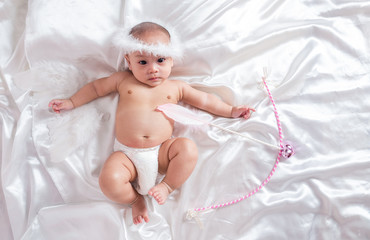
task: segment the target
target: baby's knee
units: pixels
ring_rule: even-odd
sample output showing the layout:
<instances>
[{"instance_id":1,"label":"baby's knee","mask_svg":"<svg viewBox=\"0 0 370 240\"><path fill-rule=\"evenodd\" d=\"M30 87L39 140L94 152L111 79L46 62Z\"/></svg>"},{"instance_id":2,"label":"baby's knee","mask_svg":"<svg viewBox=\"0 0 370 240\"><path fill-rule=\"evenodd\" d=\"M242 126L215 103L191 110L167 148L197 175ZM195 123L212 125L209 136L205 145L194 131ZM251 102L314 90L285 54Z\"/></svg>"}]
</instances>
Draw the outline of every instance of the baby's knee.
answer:
<instances>
[{"instance_id":1,"label":"baby's knee","mask_svg":"<svg viewBox=\"0 0 370 240\"><path fill-rule=\"evenodd\" d=\"M129 168L122 163L123 162L114 161L108 159L101 172L99 176L99 184L102 189L105 189L110 191L119 188L125 183L129 183L132 177L133 177L131 172Z\"/></svg>"},{"instance_id":2,"label":"baby's knee","mask_svg":"<svg viewBox=\"0 0 370 240\"><path fill-rule=\"evenodd\" d=\"M187 158L189 161L196 162L198 158L198 150L196 145L192 140L185 138L180 138L178 139L179 143L179 151L182 153L187 155Z\"/></svg>"},{"instance_id":3,"label":"baby's knee","mask_svg":"<svg viewBox=\"0 0 370 240\"><path fill-rule=\"evenodd\" d=\"M99 177L99 185L101 189L104 193L110 192L114 192L117 187L119 186L119 182L124 179L122 177L120 174L116 173L111 174L106 171L102 171Z\"/></svg>"}]
</instances>

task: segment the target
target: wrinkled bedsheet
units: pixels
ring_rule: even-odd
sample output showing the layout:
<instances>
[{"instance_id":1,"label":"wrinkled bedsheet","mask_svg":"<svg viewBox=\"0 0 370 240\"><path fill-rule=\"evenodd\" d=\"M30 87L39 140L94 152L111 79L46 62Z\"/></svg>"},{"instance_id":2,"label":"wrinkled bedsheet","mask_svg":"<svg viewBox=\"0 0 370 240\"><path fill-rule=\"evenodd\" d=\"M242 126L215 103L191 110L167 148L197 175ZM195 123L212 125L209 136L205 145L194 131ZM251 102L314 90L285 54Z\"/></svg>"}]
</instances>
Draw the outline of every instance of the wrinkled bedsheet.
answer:
<instances>
[{"instance_id":1,"label":"wrinkled bedsheet","mask_svg":"<svg viewBox=\"0 0 370 240\"><path fill-rule=\"evenodd\" d=\"M2 0L0 4L0 61L1 81L0 85L1 155L0 231L2 239L247 239L370 239L370 2L366 0L313 0L291 1L278 0L168 1L145 1L93 0L89 1L57 0ZM261 82L262 70L265 66L268 71L267 82L276 103L285 139L294 146L295 155L287 159L282 158L270 182L254 195L236 204L199 213L197 217L190 220L186 218L188 209L205 207L224 203L244 196L258 187L273 170L278 153L276 149L213 127L196 127L178 124L174 135L188 137L197 143L200 155L196 168L186 183L172 194L166 204L160 206L151 198L146 198L151 222L135 226L131 221L131 210L128 206L112 203L100 192L98 178L101 167L113 148L113 125L117 96L111 95L65 114L57 115L48 110L47 102L56 96L67 97L82 85L97 78L109 75L123 67L120 54L110 41L118 28L135 22L158 19L175 27L182 41L185 55L173 68L172 78L185 81L197 88L217 95L230 104L248 104L257 110L249 120L229 119L211 116L212 123L277 146L279 135L272 105Z\"/></svg>"}]
</instances>

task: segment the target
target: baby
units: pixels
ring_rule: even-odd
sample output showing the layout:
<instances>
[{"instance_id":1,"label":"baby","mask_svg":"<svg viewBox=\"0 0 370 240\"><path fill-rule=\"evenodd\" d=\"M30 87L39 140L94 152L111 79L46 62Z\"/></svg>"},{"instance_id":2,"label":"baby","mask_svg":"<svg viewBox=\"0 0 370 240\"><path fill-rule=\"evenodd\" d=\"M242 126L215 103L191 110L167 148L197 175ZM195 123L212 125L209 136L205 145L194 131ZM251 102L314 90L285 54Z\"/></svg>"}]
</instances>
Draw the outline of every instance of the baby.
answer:
<instances>
[{"instance_id":1,"label":"baby","mask_svg":"<svg viewBox=\"0 0 370 240\"><path fill-rule=\"evenodd\" d=\"M116 139L113 152L103 165L99 178L99 182L102 192L114 202L132 205L133 224L150 221L143 196L147 194L151 196L160 204L164 204L169 194L175 189L179 188L190 176L197 162L197 148L193 141L185 138L176 138L172 137L174 122L155 108L160 105L168 103L176 103L180 101L219 116L237 118L235 117L249 118L254 109L244 106L230 106L215 96L195 89L181 81L168 79L173 65L173 59L169 50L171 45L171 35L165 28L157 24L149 22L143 22L132 28L128 36L135 47L125 55L129 70L114 73L110 76L96 80L84 86L69 99L54 99L48 105L57 113L79 107L95 99L115 92L119 94L119 100L115 118L115 133ZM155 186L158 172L165 175L162 181Z\"/></svg>"}]
</instances>

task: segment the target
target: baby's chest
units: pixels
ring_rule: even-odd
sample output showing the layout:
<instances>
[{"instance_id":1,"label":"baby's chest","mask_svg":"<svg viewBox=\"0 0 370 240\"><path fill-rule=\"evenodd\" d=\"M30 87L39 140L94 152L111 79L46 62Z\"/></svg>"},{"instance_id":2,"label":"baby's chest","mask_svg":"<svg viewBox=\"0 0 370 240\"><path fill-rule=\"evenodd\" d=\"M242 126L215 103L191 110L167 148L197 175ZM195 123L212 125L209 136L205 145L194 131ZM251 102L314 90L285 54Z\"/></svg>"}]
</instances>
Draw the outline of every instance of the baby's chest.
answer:
<instances>
[{"instance_id":1,"label":"baby's chest","mask_svg":"<svg viewBox=\"0 0 370 240\"><path fill-rule=\"evenodd\" d=\"M169 103L177 103L179 98L178 93L178 92L171 89L139 88L125 88L120 91L120 100L126 102L128 105L128 103L135 104L148 104L157 106L162 104Z\"/></svg>"}]
</instances>

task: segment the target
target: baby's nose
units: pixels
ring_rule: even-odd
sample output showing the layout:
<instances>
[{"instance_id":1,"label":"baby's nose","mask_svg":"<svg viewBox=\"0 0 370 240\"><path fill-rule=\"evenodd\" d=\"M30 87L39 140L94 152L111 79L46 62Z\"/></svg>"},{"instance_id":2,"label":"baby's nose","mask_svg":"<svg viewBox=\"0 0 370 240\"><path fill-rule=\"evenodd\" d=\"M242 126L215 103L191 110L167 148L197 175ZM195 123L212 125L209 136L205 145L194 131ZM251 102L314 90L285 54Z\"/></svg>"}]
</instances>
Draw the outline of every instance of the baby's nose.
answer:
<instances>
[{"instance_id":1,"label":"baby's nose","mask_svg":"<svg viewBox=\"0 0 370 240\"><path fill-rule=\"evenodd\" d=\"M154 73L158 72L159 69L158 64L154 63L153 63L149 65L149 71L150 73Z\"/></svg>"}]
</instances>

